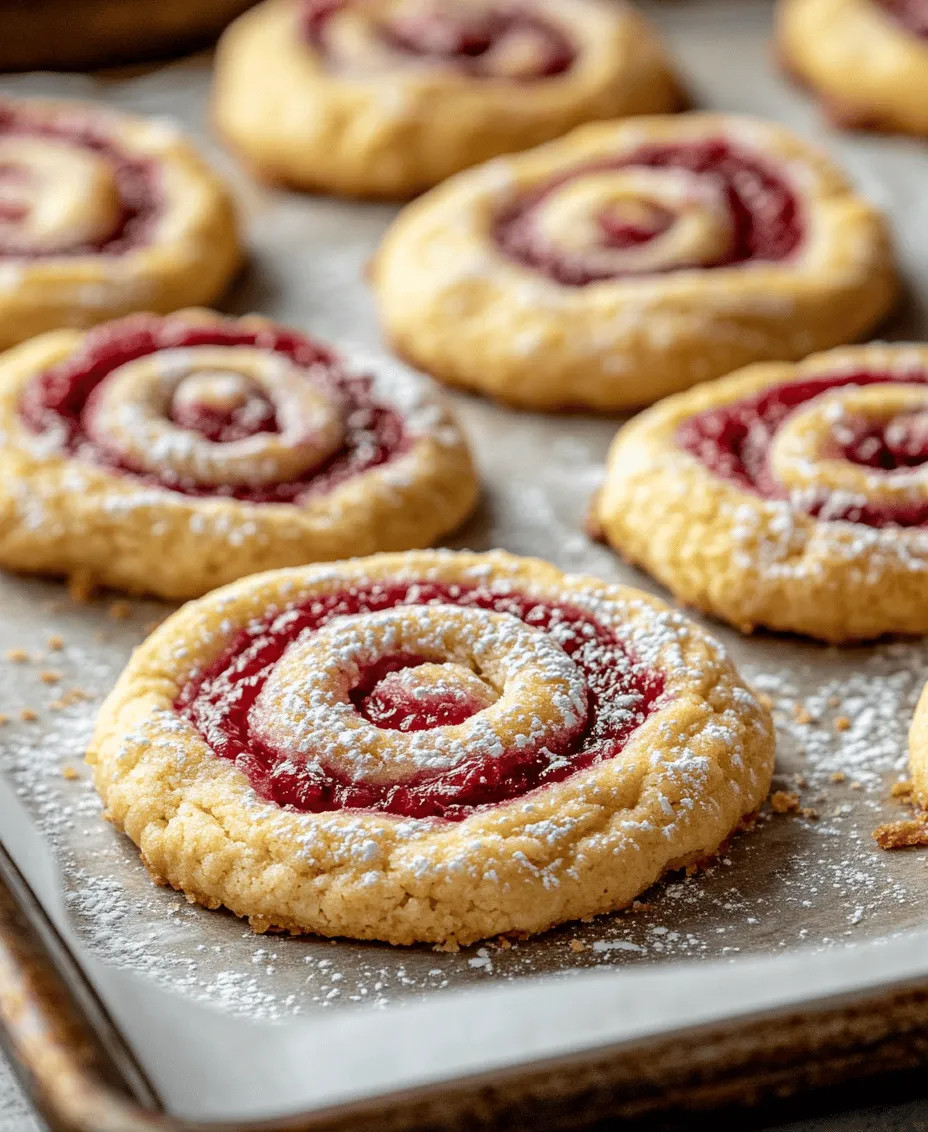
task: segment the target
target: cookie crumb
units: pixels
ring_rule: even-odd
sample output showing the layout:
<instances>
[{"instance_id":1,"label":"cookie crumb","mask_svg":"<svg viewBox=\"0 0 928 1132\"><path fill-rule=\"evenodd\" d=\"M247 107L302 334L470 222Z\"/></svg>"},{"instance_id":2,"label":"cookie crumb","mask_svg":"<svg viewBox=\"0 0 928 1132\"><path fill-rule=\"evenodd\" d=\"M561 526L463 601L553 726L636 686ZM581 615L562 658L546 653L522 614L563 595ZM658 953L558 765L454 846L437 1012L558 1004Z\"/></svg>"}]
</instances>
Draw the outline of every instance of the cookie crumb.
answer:
<instances>
[{"instance_id":1,"label":"cookie crumb","mask_svg":"<svg viewBox=\"0 0 928 1132\"><path fill-rule=\"evenodd\" d=\"M497 941L498 945L501 950L507 950L511 949L511 944L508 938L504 936L500 936Z\"/></svg>"},{"instance_id":2,"label":"cookie crumb","mask_svg":"<svg viewBox=\"0 0 928 1132\"><path fill-rule=\"evenodd\" d=\"M52 635L48 640L48 648L52 651L60 651L64 649L65 644L63 638L58 635Z\"/></svg>"},{"instance_id":3,"label":"cookie crumb","mask_svg":"<svg viewBox=\"0 0 928 1132\"><path fill-rule=\"evenodd\" d=\"M586 950L586 945L580 940L575 938L569 941L569 946L571 950L578 953Z\"/></svg>"},{"instance_id":4,"label":"cookie crumb","mask_svg":"<svg viewBox=\"0 0 928 1132\"><path fill-rule=\"evenodd\" d=\"M797 787L802 788L807 786L808 782L804 775L798 773L793 775L793 780Z\"/></svg>"},{"instance_id":5,"label":"cookie crumb","mask_svg":"<svg viewBox=\"0 0 928 1132\"><path fill-rule=\"evenodd\" d=\"M775 813L782 814L799 811L800 799L798 795L794 793L783 791L776 791L770 795L770 804L772 809Z\"/></svg>"},{"instance_id":6,"label":"cookie crumb","mask_svg":"<svg viewBox=\"0 0 928 1132\"><path fill-rule=\"evenodd\" d=\"M61 673L54 670L43 670L40 674L40 680L47 685L54 685L61 681Z\"/></svg>"},{"instance_id":7,"label":"cookie crumb","mask_svg":"<svg viewBox=\"0 0 928 1132\"><path fill-rule=\"evenodd\" d=\"M862 783L858 780L854 780L850 782L849 787L851 790L860 791L863 787Z\"/></svg>"},{"instance_id":8,"label":"cookie crumb","mask_svg":"<svg viewBox=\"0 0 928 1132\"><path fill-rule=\"evenodd\" d=\"M811 807L801 807L798 812L799 812L800 816L813 821L818 820L819 816L819 812Z\"/></svg>"},{"instance_id":9,"label":"cookie crumb","mask_svg":"<svg viewBox=\"0 0 928 1132\"><path fill-rule=\"evenodd\" d=\"M847 781L847 776L845 772L841 771L835 771L830 777L831 782L838 784L843 783Z\"/></svg>"},{"instance_id":10,"label":"cookie crumb","mask_svg":"<svg viewBox=\"0 0 928 1132\"><path fill-rule=\"evenodd\" d=\"M27 663L30 659L30 655L25 649L19 648L14 648L7 651L6 658L10 663Z\"/></svg>"},{"instance_id":11,"label":"cookie crumb","mask_svg":"<svg viewBox=\"0 0 928 1132\"><path fill-rule=\"evenodd\" d=\"M795 704L793 711L793 715L796 722L802 725L810 724L814 721L813 717L803 705Z\"/></svg>"},{"instance_id":12,"label":"cookie crumb","mask_svg":"<svg viewBox=\"0 0 928 1132\"><path fill-rule=\"evenodd\" d=\"M910 798L914 790L914 783L910 780L903 780L893 784L890 795L894 798L906 799Z\"/></svg>"},{"instance_id":13,"label":"cookie crumb","mask_svg":"<svg viewBox=\"0 0 928 1132\"><path fill-rule=\"evenodd\" d=\"M25 722L33 722L37 721L39 717L37 712L29 708L23 708L20 712L20 719Z\"/></svg>"},{"instance_id":14,"label":"cookie crumb","mask_svg":"<svg viewBox=\"0 0 928 1132\"><path fill-rule=\"evenodd\" d=\"M10 721L10 716L4 713L0 713L0 726L6 726Z\"/></svg>"},{"instance_id":15,"label":"cookie crumb","mask_svg":"<svg viewBox=\"0 0 928 1132\"><path fill-rule=\"evenodd\" d=\"M68 596L75 604L87 604L93 595L94 587L92 576L87 571L80 571L73 574L68 578L67 585Z\"/></svg>"},{"instance_id":16,"label":"cookie crumb","mask_svg":"<svg viewBox=\"0 0 928 1132\"><path fill-rule=\"evenodd\" d=\"M840 696L835 694L830 696L827 701L827 705L832 708L836 708L841 706L842 701Z\"/></svg>"},{"instance_id":17,"label":"cookie crumb","mask_svg":"<svg viewBox=\"0 0 928 1132\"><path fill-rule=\"evenodd\" d=\"M457 954L461 949L459 944L454 940L450 940L442 943L435 944L433 948L436 952Z\"/></svg>"},{"instance_id":18,"label":"cookie crumb","mask_svg":"<svg viewBox=\"0 0 928 1132\"><path fill-rule=\"evenodd\" d=\"M835 718L834 723L835 730L842 732L847 731L851 726L851 721L847 716L842 715Z\"/></svg>"},{"instance_id":19,"label":"cookie crumb","mask_svg":"<svg viewBox=\"0 0 928 1132\"><path fill-rule=\"evenodd\" d=\"M873 836L877 843L882 849L889 850L912 847L928 847L928 820L924 815L916 819L910 819L886 823L880 826L873 832Z\"/></svg>"},{"instance_id":20,"label":"cookie crumb","mask_svg":"<svg viewBox=\"0 0 928 1132\"><path fill-rule=\"evenodd\" d=\"M70 764L66 764L62 769L62 774L65 779L70 781L78 779L80 776L78 771Z\"/></svg>"},{"instance_id":21,"label":"cookie crumb","mask_svg":"<svg viewBox=\"0 0 928 1132\"><path fill-rule=\"evenodd\" d=\"M91 700L93 697L88 693L79 688L72 688L57 699L53 701L48 705L50 709L57 711L74 705L74 704Z\"/></svg>"}]
</instances>

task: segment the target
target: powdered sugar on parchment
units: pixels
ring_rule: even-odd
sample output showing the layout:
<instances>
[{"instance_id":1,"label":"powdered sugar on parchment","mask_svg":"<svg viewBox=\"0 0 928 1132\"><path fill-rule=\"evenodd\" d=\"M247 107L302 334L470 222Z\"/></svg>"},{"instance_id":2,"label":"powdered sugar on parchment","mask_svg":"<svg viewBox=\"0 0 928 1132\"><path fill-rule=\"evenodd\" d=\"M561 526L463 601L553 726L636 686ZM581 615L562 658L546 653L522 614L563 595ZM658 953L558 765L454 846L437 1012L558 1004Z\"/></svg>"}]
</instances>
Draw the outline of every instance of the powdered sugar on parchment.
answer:
<instances>
[{"instance_id":1,"label":"powdered sugar on parchment","mask_svg":"<svg viewBox=\"0 0 928 1132\"><path fill-rule=\"evenodd\" d=\"M776 949L842 946L919 924L928 885L923 853L886 855L874 847L869 832L899 810L888 798L890 784L905 772L905 734L913 705L928 675L928 649L916 643L892 643L845 652L763 638L744 640L713 628L733 646L745 677L774 704L780 746L775 788L798 793L804 813L762 815L753 832L736 836L721 858L695 875L674 874L622 914L563 927L535 940L489 941L456 954L409 948L255 935L230 915L190 906L180 894L152 886L132 845L100 819L101 807L80 761L100 698L112 684L128 652L163 608L133 603L126 621L107 618L108 601L47 612L41 602L62 597L54 584L0 580L0 602L11 626L10 646L28 652L28 662L0 660L5 688L2 710L14 718L0 730L0 763L61 863L68 910L83 940L107 960L233 1013L269 1018L359 1003L383 1004L488 979L508 979L554 971L567 976L587 967L726 957ZM599 575L648 584L557 518L568 505L553 469L534 484L546 501L536 508L515 482L494 484L495 506L508 515L510 493L521 497L515 549L531 554L554 531L569 534L564 557L575 558L583 540L586 560ZM579 440L565 453L577 466L576 484L589 485L595 474ZM47 705L66 698L73 686L90 696L53 711ZM54 631L67 643L59 652L48 651L45 638ZM40 673L53 665L62 678L45 686ZM36 710L36 721L16 719L23 706ZM64 767L73 767L79 777L65 778Z\"/></svg>"},{"instance_id":2,"label":"powdered sugar on parchment","mask_svg":"<svg viewBox=\"0 0 928 1132\"><path fill-rule=\"evenodd\" d=\"M275 1018L358 1003L382 1004L453 987L543 973L722 957L795 948L842 946L922 925L928 892L924 852L885 854L874 848L869 831L900 811L887 797L890 785L905 771L905 734L916 697L928 675L928 646L888 644L844 652L764 637L747 640L712 626L734 653L744 675L774 700L780 744L776 789L798 793L804 814L765 815L753 832L735 837L724 856L699 875L670 877L625 914L564 927L534 941L488 942L458 954L350 943L255 936L232 916L189 906L181 895L152 886L133 846L101 820L101 808L80 760L97 706L160 607L132 605L129 620L112 622L107 604L49 609L43 603L62 600L62 586L4 578L0 582L0 711L12 717L0 730L0 769L12 782L62 868L62 888L80 937L106 960L237 1014ZM233 160L211 144L205 121L207 71L194 60L128 80L39 75L4 78L8 91L101 98L140 113L169 114L181 121L235 188L249 227L253 266L228 299L227 309L240 315L257 308L330 340L350 338L378 350L372 305L360 278L390 213L387 209L277 193L246 178ZM604 452L617 422L570 418L553 421L458 397L457 407L475 447L486 489L482 511L455 541L478 549L495 546L551 559L564 568L661 591L582 534L590 496L601 480ZM726 36L705 32L706 10L688 14L679 6L655 10L708 105L730 106L733 69L742 68L744 108L766 113L774 74L765 66L765 38L726 18ZM923 154L903 151L904 143L861 147L849 134L828 139L862 186L905 214L907 238L896 249L913 290L928 289L925 198L910 173ZM642 328L643 301L629 304L627 321L601 331L617 340L636 327L659 342L666 325L659 319ZM539 285L514 296L519 305L555 304L553 287ZM52 711L49 705L79 686L94 698ZM821 129L799 95L800 123L812 134ZM23 647L35 659L13 665L3 654ZM58 685L44 685L38 673L46 668L62 672ZM924 338L925 313L901 336ZM50 654L46 639L59 633L66 645ZM45 522L45 506L36 500L29 519ZM540 347L530 337L520 344L528 357ZM229 531L231 552L247 531ZM18 719L23 708L37 712L34 722ZM499 163L491 176L506 178Z\"/></svg>"}]
</instances>

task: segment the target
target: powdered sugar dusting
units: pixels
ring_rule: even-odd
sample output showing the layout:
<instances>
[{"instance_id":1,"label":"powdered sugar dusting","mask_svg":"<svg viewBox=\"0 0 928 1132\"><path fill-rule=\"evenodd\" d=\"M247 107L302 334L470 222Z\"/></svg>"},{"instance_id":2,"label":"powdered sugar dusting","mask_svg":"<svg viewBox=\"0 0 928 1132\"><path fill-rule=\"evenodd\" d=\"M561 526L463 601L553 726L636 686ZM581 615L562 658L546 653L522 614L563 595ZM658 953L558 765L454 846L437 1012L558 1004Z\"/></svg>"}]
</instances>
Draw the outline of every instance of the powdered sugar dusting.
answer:
<instances>
[{"instance_id":1,"label":"powdered sugar dusting","mask_svg":"<svg viewBox=\"0 0 928 1132\"><path fill-rule=\"evenodd\" d=\"M843 652L765 638L746 640L712 627L734 650L746 679L774 701L780 748L776 788L799 793L802 807L817 814L763 815L754 833L735 838L725 856L697 875L675 875L649 893L628 913L564 927L532 941L489 942L457 954L365 944L255 936L232 916L191 907L180 895L152 887L133 847L98 818L100 805L79 762L99 698L111 685L131 646L160 607L134 605L128 622L109 621L105 604L45 612L40 602L61 596L55 586L4 578L0 591L10 643L35 655L26 665L0 661L6 685L2 710L15 717L22 705L38 709L38 723L13 721L0 730L0 762L62 862L70 911L84 939L109 960L233 1012L258 1017L279 1017L362 1002L381 1004L486 979L505 979L556 971L566 974L591 966L725 957L804 945L831 948L919 924L928 886L922 853L884 855L871 844L870 829L899 811L887 798L889 785L904 772L907 719L928 672L928 648L899 642ZM503 470L493 482L494 520L484 516L465 535L472 544L497 541L505 531L510 546L528 554L559 543L561 564L651 586L579 534L573 519L594 482L609 429L584 427L550 447L551 463L530 481ZM345 853L376 868L379 846L365 822L345 832ZM62 674L60 685L45 687L37 674L52 658L44 655L46 628L70 642L53 661ZM95 697L53 713L46 706L74 681ZM546 823L535 834L555 841L564 831L560 823ZM700 767L681 760L680 774L699 777ZM79 768L79 779L63 778L63 765ZM845 715L850 722L845 731L835 723ZM474 405L476 418L493 410Z\"/></svg>"},{"instance_id":2,"label":"powdered sugar dusting","mask_svg":"<svg viewBox=\"0 0 928 1132\"><path fill-rule=\"evenodd\" d=\"M775 699L780 743L776 788L798 793L802 804L820 815L768 815L752 834L736 837L724 857L698 876L672 876L629 913L563 928L535 941L490 942L457 955L373 945L257 937L231 916L191 907L177 893L152 887L134 848L100 819L100 806L80 761L96 709L150 619L164 615L163 607L133 605L127 622L109 620L106 600L89 607L44 608L64 595L58 586L3 577L0 709L13 719L0 729L0 770L9 777L61 863L72 916L84 939L111 962L240 1015L275 1018L365 1002L377 1005L464 985L581 968L724 957L806 946L831 948L923 925L928 887L924 853L879 853L869 840L872 826L900 813L887 799L888 787L904 770L906 724L928 670L926 646L893 644L842 652L762 636L748 640L713 625L749 680ZM389 215L387 209L277 193L253 183L210 141L202 109L209 76L199 61L186 60L135 79L102 81L88 75L4 77L5 89L104 98L136 112L173 114L192 127L204 149L239 189L256 264L228 301L238 314L260 308L328 337L351 336L376 349L377 337L368 295L357 281ZM459 544L545 556L563 568L660 590L581 533L589 498L601 481L604 453L615 423L573 418L552 422L460 398L457 403L487 479L486 506L461 536ZM765 62L766 34L746 37L744 9L724 8L725 37L702 25L712 6L657 8L658 19L676 24L675 43L708 102L728 107L732 69L744 67L743 105L763 114L773 81ZM908 276L925 292L925 196L912 190L911 161L892 143L865 143L876 164L848 136L830 138L859 179L905 209L908 237L898 247ZM554 288L543 285L525 292L525 303L553 302ZM650 333L642 302L629 310L628 324ZM52 711L77 685L95 697ZM22 502L32 521L42 522L43 500L32 496ZM12 647L26 649L34 660L15 665L3 658ZM60 684L46 686L38 675L46 666L62 672ZM796 123L818 130L798 96ZM485 173L503 182L509 175L504 161ZM293 248L313 247L312 271ZM52 633L66 642L62 653L48 651ZM355 852L373 854L359 828ZM18 720L23 708L37 711L37 722ZM846 731L835 726L842 714L851 721ZM65 766L74 766L79 778L64 778ZM243 534L229 529L230 547Z\"/></svg>"}]
</instances>

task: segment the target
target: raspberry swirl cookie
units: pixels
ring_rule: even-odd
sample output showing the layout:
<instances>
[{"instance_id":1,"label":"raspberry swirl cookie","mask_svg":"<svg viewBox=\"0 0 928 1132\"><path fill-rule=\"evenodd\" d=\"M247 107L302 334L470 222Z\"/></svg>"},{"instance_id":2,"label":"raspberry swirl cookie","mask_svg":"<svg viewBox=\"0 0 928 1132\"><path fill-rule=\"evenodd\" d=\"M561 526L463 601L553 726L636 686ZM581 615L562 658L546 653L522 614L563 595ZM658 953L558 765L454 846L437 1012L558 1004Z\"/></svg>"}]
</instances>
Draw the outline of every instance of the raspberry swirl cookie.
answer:
<instances>
[{"instance_id":1,"label":"raspberry swirl cookie","mask_svg":"<svg viewBox=\"0 0 928 1132\"><path fill-rule=\"evenodd\" d=\"M831 115L839 124L928 136L928 0L780 0L777 18L777 43L786 68L819 95Z\"/></svg>"},{"instance_id":2,"label":"raspberry swirl cookie","mask_svg":"<svg viewBox=\"0 0 928 1132\"><path fill-rule=\"evenodd\" d=\"M605 485L594 508L594 523L617 549L650 572L682 600L748 631L757 626L799 633L838 643L894 633L928 634L928 347L906 346L849 347L814 356L799 364L760 364L660 403L621 430L612 446Z\"/></svg>"},{"instance_id":3,"label":"raspberry swirl cookie","mask_svg":"<svg viewBox=\"0 0 928 1132\"><path fill-rule=\"evenodd\" d=\"M684 115L591 125L529 153L503 158L463 174L407 207L389 230L374 262L374 281L385 330L399 351L439 378L523 407L615 410L638 406L755 360L798 356L854 338L878 320L892 303L896 286L886 226L825 157L779 126L751 119L710 115Z\"/></svg>"},{"instance_id":4,"label":"raspberry swirl cookie","mask_svg":"<svg viewBox=\"0 0 928 1132\"><path fill-rule=\"evenodd\" d=\"M224 904L255 927L387 941L465 943L503 932L538 932L562 921L622 908L669 869L709 857L767 795L775 745L769 715L744 685L719 645L681 615L637 590L564 574L548 564L506 555L426 551L267 573L211 594L174 615L138 650L102 710L88 757L109 817L138 844L151 874L211 908Z\"/></svg>"},{"instance_id":5,"label":"raspberry swirl cookie","mask_svg":"<svg viewBox=\"0 0 928 1132\"><path fill-rule=\"evenodd\" d=\"M187 143L166 124L116 113L96 105L61 102L0 100L0 349L54 328L87 326L137 310L169 311L186 304L208 302L223 290L240 263L240 250L232 204L224 187Z\"/></svg>"},{"instance_id":6,"label":"raspberry swirl cookie","mask_svg":"<svg viewBox=\"0 0 928 1132\"><path fill-rule=\"evenodd\" d=\"M165 317L139 314L89 331L55 331L21 345L0 358L0 564L19 570L71 575L121 589L180 600L262 569L426 545L458 525L474 506L478 487L466 444L443 406L418 377L388 361L353 352L347 360L310 338L257 317L229 321L205 311L188 311Z\"/></svg>"},{"instance_id":7,"label":"raspberry swirl cookie","mask_svg":"<svg viewBox=\"0 0 928 1132\"><path fill-rule=\"evenodd\" d=\"M406 197L432 186L457 171L497 155L547 141L588 120L676 110L680 97L670 62L649 24L627 5L606 0L270 0L239 19L221 39L215 70L214 117L221 134L265 176L297 187L368 197Z\"/></svg>"}]
</instances>

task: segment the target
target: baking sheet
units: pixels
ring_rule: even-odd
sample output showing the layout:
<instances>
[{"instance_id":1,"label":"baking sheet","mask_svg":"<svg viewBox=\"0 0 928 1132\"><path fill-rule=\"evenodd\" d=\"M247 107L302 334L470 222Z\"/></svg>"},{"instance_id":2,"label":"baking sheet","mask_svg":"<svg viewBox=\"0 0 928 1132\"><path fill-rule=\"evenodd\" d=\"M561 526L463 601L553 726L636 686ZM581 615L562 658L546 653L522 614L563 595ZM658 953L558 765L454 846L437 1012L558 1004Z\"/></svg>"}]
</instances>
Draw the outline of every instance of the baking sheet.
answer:
<instances>
[{"instance_id":1,"label":"baking sheet","mask_svg":"<svg viewBox=\"0 0 928 1132\"><path fill-rule=\"evenodd\" d=\"M123 975L126 1001L159 987L181 992L185 1006L200 1004L246 1024L224 1026L246 1048L254 1044L253 1022L332 1023L346 1008L446 1002L448 989L480 988L491 995L539 974L577 980L561 993L581 997L588 969L662 972L669 963L716 960L744 971L747 957L804 951L841 953L872 940L888 940L923 924L928 887L924 852L884 854L871 841L878 822L902 816L887 794L905 768L905 734L915 701L928 675L928 646L905 641L843 651L769 636L745 639L716 625L710 627L730 648L746 677L775 701L779 743L776 787L800 794L804 814L764 816L754 833L734 839L726 856L699 876L674 876L647 894L633 911L555 930L536 940L476 947L454 954L367 944L257 937L230 915L193 908L178 894L152 888L132 846L105 824L81 759L95 711L133 648L167 607L104 597L86 606L70 602L58 584L0 577L0 711L12 718L0 731L0 767L59 868L63 915L87 952ZM363 269L394 209L283 193L254 184L210 138L205 122L208 60L200 56L148 71L99 77L36 75L3 78L0 89L9 93L91 97L137 112L166 117L194 135L231 179L239 197L252 249L252 264L222 306L233 314L257 310L332 339L380 346ZM920 142L832 133L810 102L773 72L768 43L770 8L763 0L658 0L645 8L670 40L700 107L755 113L783 121L829 147L864 191L893 216L909 294L885 337L928 338L928 149ZM565 568L661 590L583 534L583 522L616 421L517 414L462 395L453 398L475 447L487 487L481 512L452 544L540 555ZM177 1100L195 1114L214 1112L206 1095ZM26 662L7 659L18 648L29 654Z\"/></svg>"}]
</instances>

